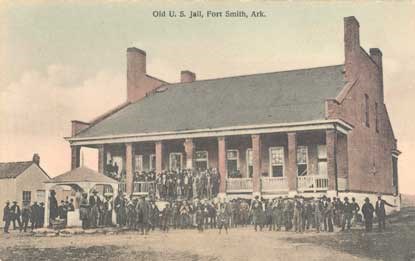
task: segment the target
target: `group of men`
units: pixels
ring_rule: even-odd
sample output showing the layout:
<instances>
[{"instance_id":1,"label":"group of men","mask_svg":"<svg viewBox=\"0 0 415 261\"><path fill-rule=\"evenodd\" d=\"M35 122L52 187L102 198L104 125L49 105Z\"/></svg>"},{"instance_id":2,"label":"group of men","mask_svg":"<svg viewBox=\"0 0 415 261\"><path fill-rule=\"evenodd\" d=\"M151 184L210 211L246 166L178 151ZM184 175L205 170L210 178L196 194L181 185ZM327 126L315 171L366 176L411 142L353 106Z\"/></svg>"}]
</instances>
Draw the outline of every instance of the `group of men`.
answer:
<instances>
[{"instance_id":1,"label":"group of men","mask_svg":"<svg viewBox=\"0 0 415 261\"><path fill-rule=\"evenodd\" d=\"M44 223L44 204L42 201L39 205L35 200L31 206L29 202L23 202L23 206L21 209L16 200L12 202L14 203L10 206L10 202L6 200L6 205L3 210L4 232L5 233L9 233L10 224L13 224L13 229L15 230L17 229L16 222L20 231L26 232L29 226L29 221L31 225L31 230L38 228L43 227Z\"/></svg>"}]
</instances>

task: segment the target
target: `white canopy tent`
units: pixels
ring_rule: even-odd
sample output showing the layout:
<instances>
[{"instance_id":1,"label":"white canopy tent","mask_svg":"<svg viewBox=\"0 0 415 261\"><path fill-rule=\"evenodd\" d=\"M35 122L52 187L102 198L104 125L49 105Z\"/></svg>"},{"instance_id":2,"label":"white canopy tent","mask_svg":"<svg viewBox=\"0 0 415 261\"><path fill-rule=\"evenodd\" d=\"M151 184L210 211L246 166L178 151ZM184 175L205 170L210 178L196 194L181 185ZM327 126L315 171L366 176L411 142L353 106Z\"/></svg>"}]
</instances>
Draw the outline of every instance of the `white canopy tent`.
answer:
<instances>
[{"instance_id":1,"label":"white canopy tent","mask_svg":"<svg viewBox=\"0 0 415 261\"><path fill-rule=\"evenodd\" d=\"M49 226L50 209L50 204L49 200L50 192L55 186L70 186L74 190L78 192L85 192L89 195L94 187L98 185L109 185L112 187L113 195L113 200L118 193L118 181L104 175L86 167L80 167L73 170L67 172L55 177L50 180L45 182L45 221L47 226ZM112 218L114 223L116 216L113 209L113 213ZM79 214L79 210L75 212Z\"/></svg>"}]
</instances>

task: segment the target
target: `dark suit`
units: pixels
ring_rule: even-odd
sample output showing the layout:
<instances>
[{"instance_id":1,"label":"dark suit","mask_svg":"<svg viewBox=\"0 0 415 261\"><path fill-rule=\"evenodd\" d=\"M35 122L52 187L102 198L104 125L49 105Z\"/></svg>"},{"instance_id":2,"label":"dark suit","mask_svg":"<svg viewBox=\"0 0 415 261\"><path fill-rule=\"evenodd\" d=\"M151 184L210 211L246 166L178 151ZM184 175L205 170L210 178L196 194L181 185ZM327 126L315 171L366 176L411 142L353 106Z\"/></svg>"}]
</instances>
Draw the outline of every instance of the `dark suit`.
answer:
<instances>
[{"instance_id":1,"label":"dark suit","mask_svg":"<svg viewBox=\"0 0 415 261\"><path fill-rule=\"evenodd\" d=\"M15 204L10 207L11 216L11 220L13 223L13 227L14 231L16 228L16 220L18 223L20 231L22 228L21 220L20 218L21 214L20 207L16 204Z\"/></svg>"},{"instance_id":2,"label":"dark suit","mask_svg":"<svg viewBox=\"0 0 415 261\"><path fill-rule=\"evenodd\" d=\"M386 205L393 207L395 207L384 200L382 198L381 200L377 200L375 208L375 212L378 219L379 229L379 231L384 230L385 228L386 213L385 206Z\"/></svg>"},{"instance_id":3,"label":"dark suit","mask_svg":"<svg viewBox=\"0 0 415 261\"><path fill-rule=\"evenodd\" d=\"M101 201L99 197L94 195L89 197L90 215L90 227L94 228L97 227L98 223L97 225L99 214L99 206L101 205Z\"/></svg>"},{"instance_id":4,"label":"dark suit","mask_svg":"<svg viewBox=\"0 0 415 261\"><path fill-rule=\"evenodd\" d=\"M3 220L5 223L4 228L4 232L7 233L8 233L9 225L10 227L11 216L9 204L8 206L7 204L4 208L3 213Z\"/></svg>"},{"instance_id":5,"label":"dark suit","mask_svg":"<svg viewBox=\"0 0 415 261\"><path fill-rule=\"evenodd\" d=\"M373 231L372 230L373 218L374 208L372 204L368 202L366 202L362 207L361 211L362 211L364 217L365 223L365 227L367 232Z\"/></svg>"}]
</instances>

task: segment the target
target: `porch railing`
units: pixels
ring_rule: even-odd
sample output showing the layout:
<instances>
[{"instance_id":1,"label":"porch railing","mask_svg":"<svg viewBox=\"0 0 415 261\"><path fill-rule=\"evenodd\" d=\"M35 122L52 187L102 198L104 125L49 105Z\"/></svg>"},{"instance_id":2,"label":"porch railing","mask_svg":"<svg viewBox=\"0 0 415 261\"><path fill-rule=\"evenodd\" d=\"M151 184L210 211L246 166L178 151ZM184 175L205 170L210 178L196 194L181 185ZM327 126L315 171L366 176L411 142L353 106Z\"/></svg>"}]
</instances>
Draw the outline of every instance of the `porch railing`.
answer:
<instances>
[{"instance_id":1,"label":"porch railing","mask_svg":"<svg viewBox=\"0 0 415 261\"><path fill-rule=\"evenodd\" d=\"M133 185L133 194L140 195L146 195L151 192L154 192L155 190L155 183L153 182L134 182Z\"/></svg>"},{"instance_id":2,"label":"porch railing","mask_svg":"<svg viewBox=\"0 0 415 261\"><path fill-rule=\"evenodd\" d=\"M227 192L235 193L240 192L252 192L253 190L253 183L251 178L228 178L226 181L226 188Z\"/></svg>"},{"instance_id":3,"label":"porch railing","mask_svg":"<svg viewBox=\"0 0 415 261\"><path fill-rule=\"evenodd\" d=\"M286 177L262 177L261 180L261 188L262 192L281 192L288 191L288 186Z\"/></svg>"},{"instance_id":4,"label":"porch railing","mask_svg":"<svg viewBox=\"0 0 415 261\"><path fill-rule=\"evenodd\" d=\"M305 176L297 177L297 190L301 192L309 192L326 191L328 188L328 179L326 176L322 176L310 175L309 176Z\"/></svg>"}]
</instances>

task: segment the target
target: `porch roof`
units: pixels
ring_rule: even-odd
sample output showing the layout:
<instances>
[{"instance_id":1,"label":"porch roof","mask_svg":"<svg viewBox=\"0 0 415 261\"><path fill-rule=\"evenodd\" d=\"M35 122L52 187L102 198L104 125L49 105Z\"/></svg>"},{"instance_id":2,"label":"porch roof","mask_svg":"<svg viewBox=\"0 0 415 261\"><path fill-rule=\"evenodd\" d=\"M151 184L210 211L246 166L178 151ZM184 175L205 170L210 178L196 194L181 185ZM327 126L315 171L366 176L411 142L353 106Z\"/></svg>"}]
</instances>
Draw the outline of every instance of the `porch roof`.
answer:
<instances>
[{"instance_id":1,"label":"porch roof","mask_svg":"<svg viewBox=\"0 0 415 261\"><path fill-rule=\"evenodd\" d=\"M86 167L80 167L73 170L64 173L51 179L51 180L44 182L47 183L61 184L72 183L84 183L88 182L88 183L111 184L116 184L119 182L117 181L104 175Z\"/></svg>"},{"instance_id":2,"label":"porch roof","mask_svg":"<svg viewBox=\"0 0 415 261\"><path fill-rule=\"evenodd\" d=\"M344 72L344 65L331 66L280 72L267 73L197 81L189 83L180 83L164 85L158 88L155 92L140 100L125 107L81 132L71 139L84 138L90 138L115 135L130 135L138 133L173 132L200 129L212 129L237 126L302 122L320 120L325 120L325 101L329 98L335 98L345 85Z\"/></svg>"}]
</instances>

